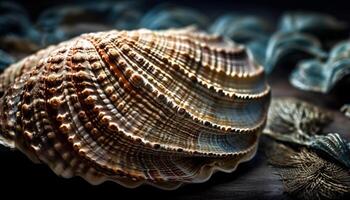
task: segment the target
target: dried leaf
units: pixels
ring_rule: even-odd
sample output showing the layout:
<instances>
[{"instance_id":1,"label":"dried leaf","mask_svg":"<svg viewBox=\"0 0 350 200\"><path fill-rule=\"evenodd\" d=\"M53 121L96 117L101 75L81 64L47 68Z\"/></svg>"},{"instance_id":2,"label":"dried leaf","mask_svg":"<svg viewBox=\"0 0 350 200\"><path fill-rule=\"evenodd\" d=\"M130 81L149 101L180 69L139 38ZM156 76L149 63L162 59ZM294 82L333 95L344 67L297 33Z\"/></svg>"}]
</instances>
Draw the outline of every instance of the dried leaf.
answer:
<instances>
[{"instance_id":1,"label":"dried leaf","mask_svg":"<svg viewBox=\"0 0 350 200\"><path fill-rule=\"evenodd\" d=\"M280 141L288 142L301 145L306 145L310 143L312 139L312 137L320 133L324 126L330 123L332 119L330 113L327 112L314 105L308 103L294 98L278 98L272 100L269 111L268 116L267 124L264 130L264 134L268 135L273 138Z\"/></svg>"},{"instance_id":2,"label":"dried leaf","mask_svg":"<svg viewBox=\"0 0 350 200\"><path fill-rule=\"evenodd\" d=\"M281 144L274 144L267 152L269 163L276 168L282 180L286 192L298 199L340 199L350 194L350 171L339 165L326 160L315 153L305 148L304 148L299 152Z\"/></svg>"}]
</instances>

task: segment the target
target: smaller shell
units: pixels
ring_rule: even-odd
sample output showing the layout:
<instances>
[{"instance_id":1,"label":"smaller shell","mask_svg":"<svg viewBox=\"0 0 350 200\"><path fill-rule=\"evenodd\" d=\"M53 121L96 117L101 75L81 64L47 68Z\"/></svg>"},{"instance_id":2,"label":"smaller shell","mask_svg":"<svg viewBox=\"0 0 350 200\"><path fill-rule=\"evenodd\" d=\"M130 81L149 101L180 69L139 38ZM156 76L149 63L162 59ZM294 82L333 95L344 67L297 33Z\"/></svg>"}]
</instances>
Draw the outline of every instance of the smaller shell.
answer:
<instances>
[{"instance_id":1,"label":"smaller shell","mask_svg":"<svg viewBox=\"0 0 350 200\"><path fill-rule=\"evenodd\" d=\"M287 142L293 143L301 145L308 145L314 136L318 134L322 131L323 127L330 123L332 119L330 113L323 110L318 107L303 101L297 99L291 98L276 98L278 99L273 99L269 110L267 124L263 132L265 134L277 140Z\"/></svg>"},{"instance_id":2,"label":"smaller shell","mask_svg":"<svg viewBox=\"0 0 350 200\"><path fill-rule=\"evenodd\" d=\"M341 81L345 78L349 77L350 73L350 42L346 41L338 44L333 48L327 61L323 62L319 60L308 60L300 63L296 69L292 74L290 78L290 82L296 87L300 89L324 93L328 93Z\"/></svg>"},{"instance_id":3,"label":"smaller shell","mask_svg":"<svg viewBox=\"0 0 350 200\"><path fill-rule=\"evenodd\" d=\"M347 141L344 140L339 134L335 133L330 133L324 136L316 136L312 141L310 145L312 148L320 150L326 153L330 156L346 166L346 167L350 168L350 150Z\"/></svg>"}]
</instances>

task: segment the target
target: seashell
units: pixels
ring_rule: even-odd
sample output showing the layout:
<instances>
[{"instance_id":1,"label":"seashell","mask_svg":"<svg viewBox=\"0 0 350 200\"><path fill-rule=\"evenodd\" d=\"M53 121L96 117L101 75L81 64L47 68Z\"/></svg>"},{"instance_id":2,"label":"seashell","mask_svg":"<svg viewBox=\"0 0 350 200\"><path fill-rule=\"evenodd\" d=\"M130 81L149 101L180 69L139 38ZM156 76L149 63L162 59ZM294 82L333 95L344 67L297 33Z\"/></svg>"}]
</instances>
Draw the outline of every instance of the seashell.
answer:
<instances>
[{"instance_id":1,"label":"seashell","mask_svg":"<svg viewBox=\"0 0 350 200\"><path fill-rule=\"evenodd\" d=\"M296 87L303 90L313 91L317 92L326 93L330 92L336 85L344 79L350 77L350 41L345 41L347 42L342 42L335 46L330 53L328 60L324 62L317 60L308 60L301 63L296 68L291 75L290 80L291 84Z\"/></svg>"},{"instance_id":2,"label":"seashell","mask_svg":"<svg viewBox=\"0 0 350 200\"><path fill-rule=\"evenodd\" d=\"M346 117L350 118L350 104L346 104L341 107L341 112L343 112L344 113Z\"/></svg>"},{"instance_id":3,"label":"seashell","mask_svg":"<svg viewBox=\"0 0 350 200\"><path fill-rule=\"evenodd\" d=\"M165 189L175 189L183 183L194 183L206 181L216 171L233 172L239 163L251 159L256 152L259 136L265 123L270 97L270 89L266 82L262 66L256 64L251 54L243 47L223 38L195 32L190 29L170 30L154 32L144 29L132 31L114 31L86 34L58 45L49 47L10 66L0 77L0 111L1 123L0 140L8 146L19 149L34 161L45 163L57 174L64 177L81 176L93 185L108 180L114 181L126 187L136 187L142 183L146 183Z\"/></svg>"},{"instance_id":4,"label":"seashell","mask_svg":"<svg viewBox=\"0 0 350 200\"><path fill-rule=\"evenodd\" d=\"M294 67L294 63L298 63L301 60L307 58L314 58L314 57L322 59L322 58L326 58L327 54L322 50L322 46L318 39L311 35L296 33L287 33L277 32L269 39L268 45L266 49L265 62L265 69L267 73L271 73L275 66L280 65L287 65L282 63L287 63Z\"/></svg>"},{"instance_id":5,"label":"seashell","mask_svg":"<svg viewBox=\"0 0 350 200\"><path fill-rule=\"evenodd\" d=\"M280 21L279 28L280 32L294 32L305 33L313 35L321 40L326 43L332 42L328 40L332 40L341 38L345 39L348 35L349 29L347 23L338 20L332 16L325 14L310 12L289 12L284 15Z\"/></svg>"},{"instance_id":6,"label":"seashell","mask_svg":"<svg viewBox=\"0 0 350 200\"><path fill-rule=\"evenodd\" d=\"M110 2L80 4L75 6L72 5L55 7L45 10L39 17L37 23L39 28L43 33L45 37L44 40L44 45L55 43L77 36L83 33L109 30L113 28L122 29L132 29L136 28L138 21L141 16L140 6L138 2L124 1L113 3Z\"/></svg>"},{"instance_id":7,"label":"seashell","mask_svg":"<svg viewBox=\"0 0 350 200\"><path fill-rule=\"evenodd\" d=\"M285 98L277 98L272 100L268 114L268 118L266 126L263 132L267 135L277 140L301 145L305 145L309 146L314 136L320 134L323 128L324 127L329 124L332 120L331 114L327 112L316 106L306 102L293 98L283 97Z\"/></svg>"},{"instance_id":8,"label":"seashell","mask_svg":"<svg viewBox=\"0 0 350 200\"><path fill-rule=\"evenodd\" d=\"M339 134L335 133L328 133L330 134L320 136L316 136L311 142L310 147L320 150L326 153L333 158L337 160L348 168L350 168L350 149L346 140L342 138Z\"/></svg>"},{"instance_id":9,"label":"seashell","mask_svg":"<svg viewBox=\"0 0 350 200\"><path fill-rule=\"evenodd\" d=\"M2 72L4 69L15 61L13 57L0 49L0 71Z\"/></svg>"},{"instance_id":10,"label":"seashell","mask_svg":"<svg viewBox=\"0 0 350 200\"><path fill-rule=\"evenodd\" d=\"M193 9L185 7L182 7L167 3L165 3L157 6L147 12L142 18L138 27L151 29L156 30L171 28L180 28L193 25L204 30L208 23L208 20L206 16L199 12Z\"/></svg>"}]
</instances>

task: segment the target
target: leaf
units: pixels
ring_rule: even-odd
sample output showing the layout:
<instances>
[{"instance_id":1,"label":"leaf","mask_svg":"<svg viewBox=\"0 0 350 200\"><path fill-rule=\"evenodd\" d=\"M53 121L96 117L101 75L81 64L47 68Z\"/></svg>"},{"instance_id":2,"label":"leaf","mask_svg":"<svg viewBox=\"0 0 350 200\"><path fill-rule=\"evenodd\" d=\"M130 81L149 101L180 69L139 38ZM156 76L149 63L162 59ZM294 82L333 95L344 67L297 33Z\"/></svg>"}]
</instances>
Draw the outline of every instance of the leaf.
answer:
<instances>
[{"instance_id":1,"label":"leaf","mask_svg":"<svg viewBox=\"0 0 350 200\"><path fill-rule=\"evenodd\" d=\"M350 192L350 171L341 166L324 159L312 151L311 151L303 147L300 152L281 144L274 143L267 151L268 161L278 172L281 177L285 191L295 198L300 199L340 199L349 194Z\"/></svg>"}]
</instances>

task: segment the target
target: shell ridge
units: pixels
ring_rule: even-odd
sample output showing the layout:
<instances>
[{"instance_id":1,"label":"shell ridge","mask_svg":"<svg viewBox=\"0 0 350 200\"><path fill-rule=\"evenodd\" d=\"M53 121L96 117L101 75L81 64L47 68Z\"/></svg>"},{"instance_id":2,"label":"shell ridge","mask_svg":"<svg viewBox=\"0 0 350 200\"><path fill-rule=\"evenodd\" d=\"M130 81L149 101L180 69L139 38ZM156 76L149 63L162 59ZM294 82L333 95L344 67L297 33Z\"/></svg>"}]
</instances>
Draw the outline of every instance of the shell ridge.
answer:
<instances>
[{"instance_id":1,"label":"shell ridge","mask_svg":"<svg viewBox=\"0 0 350 200\"><path fill-rule=\"evenodd\" d=\"M170 149L176 150L178 148L170 148L169 146L169 150ZM149 143L149 141L142 141L145 143ZM105 62L110 64L110 62L108 61ZM98 45L93 45L96 47ZM206 153L204 152L203 152L204 154ZM184 148L183 150L185 150ZM190 150L189 152L191 152Z\"/></svg>"},{"instance_id":2,"label":"shell ridge","mask_svg":"<svg viewBox=\"0 0 350 200\"><path fill-rule=\"evenodd\" d=\"M86 34L55 46L51 46L20 62L11 66L0 78L0 91L4 91L6 97L1 98L0 105L9 104L0 110L1 121L7 118L15 118L17 123L1 125L0 144L3 140L4 132L19 128L14 138L18 148L28 156L47 164L55 173L67 178L79 175L94 185L110 180L127 187L136 187L144 183L172 190L184 183L196 183L208 180L215 171L231 172L236 169L237 165L252 158L256 151L261 131L266 121L266 114L270 97L270 90L260 66L256 64L245 49L220 37L180 29L156 32L147 30L123 31L115 31ZM11 83L18 87L11 89ZM20 98L15 98L14 94L19 94ZM6 110L12 111L6 115Z\"/></svg>"},{"instance_id":3,"label":"shell ridge","mask_svg":"<svg viewBox=\"0 0 350 200\"><path fill-rule=\"evenodd\" d=\"M265 95L270 91L268 90L266 90L264 94ZM179 105L179 107L184 107L180 105ZM167 95L163 94L166 96L169 96Z\"/></svg>"}]
</instances>

